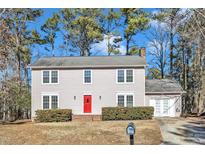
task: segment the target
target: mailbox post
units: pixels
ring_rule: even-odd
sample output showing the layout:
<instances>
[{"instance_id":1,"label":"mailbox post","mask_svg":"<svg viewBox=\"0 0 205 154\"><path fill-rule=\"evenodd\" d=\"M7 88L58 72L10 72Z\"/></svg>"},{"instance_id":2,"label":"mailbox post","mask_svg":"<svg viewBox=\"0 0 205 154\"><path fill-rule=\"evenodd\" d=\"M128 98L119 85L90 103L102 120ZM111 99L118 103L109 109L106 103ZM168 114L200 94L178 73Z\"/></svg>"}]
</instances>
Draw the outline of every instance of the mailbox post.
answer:
<instances>
[{"instance_id":1,"label":"mailbox post","mask_svg":"<svg viewBox=\"0 0 205 154\"><path fill-rule=\"evenodd\" d=\"M135 127L134 123L130 122L127 127L126 129L126 133L129 135L130 141L130 145L134 145L134 137L135 131Z\"/></svg>"}]
</instances>

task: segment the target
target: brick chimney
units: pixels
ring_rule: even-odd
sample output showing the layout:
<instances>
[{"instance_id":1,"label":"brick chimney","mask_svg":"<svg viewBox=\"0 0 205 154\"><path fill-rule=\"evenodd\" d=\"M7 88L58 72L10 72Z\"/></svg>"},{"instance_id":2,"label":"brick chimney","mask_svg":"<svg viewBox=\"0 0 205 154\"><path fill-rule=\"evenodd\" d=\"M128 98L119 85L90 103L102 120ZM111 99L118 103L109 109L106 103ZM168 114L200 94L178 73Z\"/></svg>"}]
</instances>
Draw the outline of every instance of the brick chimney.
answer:
<instances>
[{"instance_id":1,"label":"brick chimney","mask_svg":"<svg viewBox=\"0 0 205 154\"><path fill-rule=\"evenodd\" d=\"M146 48L145 47L141 47L139 51L139 56L144 57L142 58L146 58Z\"/></svg>"}]
</instances>

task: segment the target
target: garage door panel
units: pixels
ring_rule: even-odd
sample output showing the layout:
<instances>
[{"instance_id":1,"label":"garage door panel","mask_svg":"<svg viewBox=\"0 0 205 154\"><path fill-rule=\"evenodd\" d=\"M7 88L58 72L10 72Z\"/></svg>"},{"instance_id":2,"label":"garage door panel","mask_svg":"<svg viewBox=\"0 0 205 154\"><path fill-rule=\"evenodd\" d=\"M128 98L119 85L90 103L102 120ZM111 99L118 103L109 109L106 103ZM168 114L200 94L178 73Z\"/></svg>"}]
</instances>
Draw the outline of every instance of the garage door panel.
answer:
<instances>
[{"instance_id":1,"label":"garage door panel","mask_svg":"<svg viewBox=\"0 0 205 154\"><path fill-rule=\"evenodd\" d=\"M161 100L162 110L162 116L169 116L170 107L169 104L169 100L167 99L163 100Z\"/></svg>"},{"instance_id":2,"label":"garage door panel","mask_svg":"<svg viewBox=\"0 0 205 154\"><path fill-rule=\"evenodd\" d=\"M155 114L156 116L160 116L161 114L161 108L162 108L160 100L156 100L155 103L155 108L154 106L155 110Z\"/></svg>"},{"instance_id":3,"label":"garage door panel","mask_svg":"<svg viewBox=\"0 0 205 154\"><path fill-rule=\"evenodd\" d=\"M175 115L175 106L174 99L151 99L150 102L150 106L153 106L154 108L154 116L159 117L169 116L174 117Z\"/></svg>"},{"instance_id":4,"label":"garage door panel","mask_svg":"<svg viewBox=\"0 0 205 154\"><path fill-rule=\"evenodd\" d=\"M175 117L175 104L176 106L175 102L176 104L175 99L170 99L170 112L169 116L174 117Z\"/></svg>"}]
</instances>

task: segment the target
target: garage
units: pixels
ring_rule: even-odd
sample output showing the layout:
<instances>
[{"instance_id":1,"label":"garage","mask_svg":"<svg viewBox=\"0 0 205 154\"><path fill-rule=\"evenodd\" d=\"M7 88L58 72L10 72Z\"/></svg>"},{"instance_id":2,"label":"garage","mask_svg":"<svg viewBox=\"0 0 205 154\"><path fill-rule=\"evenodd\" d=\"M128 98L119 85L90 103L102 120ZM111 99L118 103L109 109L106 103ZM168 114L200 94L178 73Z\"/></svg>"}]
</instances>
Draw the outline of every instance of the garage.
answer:
<instances>
[{"instance_id":1,"label":"garage","mask_svg":"<svg viewBox=\"0 0 205 154\"><path fill-rule=\"evenodd\" d=\"M175 106L174 99L168 99L170 98L162 99L159 98L155 99L150 99L149 106L153 106L154 108L154 116L157 117L164 117L168 116L171 117L175 117Z\"/></svg>"},{"instance_id":2,"label":"garage","mask_svg":"<svg viewBox=\"0 0 205 154\"><path fill-rule=\"evenodd\" d=\"M146 92L145 101L145 105L148 106L153 106L154 108L154 116L157 117L179 117L181 113L181 109L182 107L181 102L182 94L184 93L181 86L176 81L168 79L153 79L151 80L146 80L145 87L146 89L145 94Z\"/></svg>"}]
</instances>

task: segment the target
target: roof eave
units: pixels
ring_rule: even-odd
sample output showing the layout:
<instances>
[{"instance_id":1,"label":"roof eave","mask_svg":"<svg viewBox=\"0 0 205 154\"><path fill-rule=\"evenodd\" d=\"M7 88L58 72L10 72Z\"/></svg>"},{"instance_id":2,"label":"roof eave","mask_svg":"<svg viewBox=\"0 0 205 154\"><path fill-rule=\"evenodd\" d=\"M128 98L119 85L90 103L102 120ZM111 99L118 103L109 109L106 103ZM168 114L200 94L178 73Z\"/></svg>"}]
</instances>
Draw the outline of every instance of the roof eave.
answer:
<instances>
[{"instance_id":1,"label":"roof eave","mask_svg":"<svg viewBox=\"0 0 205 154\"><path fill-rule=\"evenodd\" d=\"M92 65L90 66L84 66L86 65L82 66L34 66L30 65L29 68L34 69L75 69L90 68L145 68L146 66L146 64L142 64L144 65L113 65L105 66L107 65L95 66L97 65L93 66Z\"/></svg>"},{"instance_id":2,"label":"roof eave","mask_svg":"<svg viewBox=\"0 0 205 154\"><path fill-rule=\"evenodd\" d=\"M173 94L171 95L178 94L183 94L187 92L183 91L166 91L164 92L145 92L145 94L151 95L152 94L156 94L154 95L159 94L163 94L161 95L166 94Z\"/></svg>"}]
</instances>

